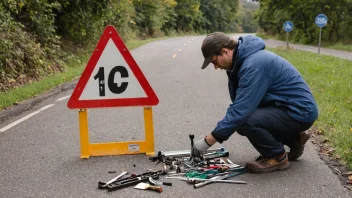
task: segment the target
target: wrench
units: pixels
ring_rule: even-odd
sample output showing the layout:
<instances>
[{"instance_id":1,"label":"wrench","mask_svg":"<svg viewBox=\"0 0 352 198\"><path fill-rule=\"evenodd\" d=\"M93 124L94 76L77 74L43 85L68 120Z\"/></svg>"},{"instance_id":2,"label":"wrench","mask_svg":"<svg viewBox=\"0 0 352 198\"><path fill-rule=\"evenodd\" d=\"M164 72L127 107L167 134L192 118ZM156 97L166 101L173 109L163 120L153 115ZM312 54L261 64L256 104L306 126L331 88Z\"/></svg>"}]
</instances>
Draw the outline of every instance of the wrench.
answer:
<instances>
[{"instance_id":1,"label":"wrench","mask_svg":"<svg viewBox=\"0 0 352 198\"><path fill-rule=\"evenodd\" d=\"M244 181L227 180L221 180L220 177L222 176L217 176L219 177L215 177L210 179L194 178L178 177L164 177L167 179L177 179L186 181L192 183L194 183L198 181L211 182L227 183L244 184L248 184ZM200 183L198 184L202 184L204 183ZM197 185L196 183L195 185Z\"/></svg>"},{"instance_id":2,"label":"wrench","mask_svg":"<svg viewBox=\"0 0 352 198\"><path fill-rule=\"evenodd\" d=\"M237 172L233 172L227 175L223 176L217 176L212 178L207 181L201 183L195 184L194 183L194 188L198 188L213 182L212 180L225 180L232 177L239 175L240 175L246 172L246 170L242 170L244 171Z\"/></svg>"},{"instance_id":3,"label":"wrench","mask_svg":"<svg viewBox=\"0 0 352 198\"><path fill-rule=\"evenodd\" d=\"M121 173L121 174L107 182L106 183L102 182L98 182L98 187L99 189L103 189L105 188L110 184L122 177L128 173L125 171Z\"/></svg>"}]
</instances>

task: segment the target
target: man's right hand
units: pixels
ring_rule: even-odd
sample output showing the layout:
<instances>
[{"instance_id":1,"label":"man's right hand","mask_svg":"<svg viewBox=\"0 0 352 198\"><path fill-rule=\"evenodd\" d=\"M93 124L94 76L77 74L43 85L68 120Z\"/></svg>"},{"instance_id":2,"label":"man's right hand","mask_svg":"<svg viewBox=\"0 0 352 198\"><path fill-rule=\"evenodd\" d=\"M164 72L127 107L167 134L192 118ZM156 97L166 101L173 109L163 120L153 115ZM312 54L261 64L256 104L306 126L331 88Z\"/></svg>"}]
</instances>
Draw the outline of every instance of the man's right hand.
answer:
<instances>
[{"instance_id":1,"label":"man's right hand","mask_svg":"<svg viewBox=\"0 0 352 198\"><path fill-rule=\"evenodd\" d=\"M211 147L211 145L210 145L206 142L205 138L203 139L202 139L196 142L195 143L191 151L191 157L194 158L200 158L205 151Z\"/></svg>"}]
</instances>

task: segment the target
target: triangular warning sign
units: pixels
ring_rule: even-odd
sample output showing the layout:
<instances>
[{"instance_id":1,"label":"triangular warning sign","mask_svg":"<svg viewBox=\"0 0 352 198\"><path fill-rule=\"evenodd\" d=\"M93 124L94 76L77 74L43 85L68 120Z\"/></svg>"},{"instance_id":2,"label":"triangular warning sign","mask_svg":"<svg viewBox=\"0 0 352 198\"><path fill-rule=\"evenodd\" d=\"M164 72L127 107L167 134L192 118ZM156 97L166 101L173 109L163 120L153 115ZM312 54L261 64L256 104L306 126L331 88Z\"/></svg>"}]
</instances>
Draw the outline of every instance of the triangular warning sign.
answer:
<instances>
[{"instance_id":1,"label":"triangular warning sign","mask_svg":"<svg viewBox=\"0 0 352 198\"><path fill-rule=\"evenodd\" d=\"M156 105L160 102L140 69L114 27L112 26L107 26L104 31L96 47L71 96L68 102L67 106L72 109L75 108L101 108L108 107L131 106L149 106Z\"/></svg>"}]
</instances>

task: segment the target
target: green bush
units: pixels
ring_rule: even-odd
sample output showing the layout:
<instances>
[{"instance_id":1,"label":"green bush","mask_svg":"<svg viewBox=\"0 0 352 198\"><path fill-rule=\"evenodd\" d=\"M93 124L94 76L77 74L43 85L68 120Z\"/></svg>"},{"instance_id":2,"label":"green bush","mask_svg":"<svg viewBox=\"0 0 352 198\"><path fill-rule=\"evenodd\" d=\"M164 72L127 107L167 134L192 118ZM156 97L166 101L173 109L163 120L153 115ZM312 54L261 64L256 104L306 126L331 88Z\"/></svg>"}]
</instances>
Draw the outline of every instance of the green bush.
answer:
<instances>
[{"instance_id":1,"label":"green bush","mask_svg":"<svg viewBox=\"0 0 352 198\"><path fill-rule=\"evenodd\" d=\"M47 75L56 70L62 69L56 60L50 58L51 56L41 44L37 42L35 36L32 35L24 31L24 25L13 20L9 12L5 10L3 6L0 3L0 65L1 63L0 72L0 91L4 91L17 86L36 79L43 75Z\"/></svg>"}]
</instances>

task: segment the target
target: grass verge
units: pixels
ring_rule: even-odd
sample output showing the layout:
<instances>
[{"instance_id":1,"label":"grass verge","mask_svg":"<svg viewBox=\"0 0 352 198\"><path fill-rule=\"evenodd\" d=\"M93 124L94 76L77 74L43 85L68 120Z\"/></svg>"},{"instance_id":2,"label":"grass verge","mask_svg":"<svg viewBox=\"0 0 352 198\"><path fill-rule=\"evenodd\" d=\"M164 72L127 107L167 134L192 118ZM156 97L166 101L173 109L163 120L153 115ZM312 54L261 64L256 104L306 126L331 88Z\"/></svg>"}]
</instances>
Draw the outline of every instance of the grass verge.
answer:
<instances>
[{"instance_id":1,"label":"grass verge","mask_svg":"<svg viewBox=\"0 0 352 198\"><path fill-rule=\"evenodd\" d=\"M328 43L322 42L321 45L322 48L326 48L331 49L340 50L352 52L352 44L334 43ZM279 37L266 34L262 33L255 34L264 39L271 39L280 40L280 38ZM296 43L289 40L290 43L299 44L301 43ZM315 47L318 47L318 42L317 44L313 46ZM282 40L280 41L285 41L286 43L286 40ZM314 45L310 45L312 46Z\"/></svg>"},{"instance_id":2,"label":"grass verge","mask_svg":"<svg viewBox=\"0 0 352 198\"><path fill-rule=\"evenodd\" d=\"M352 62L347 60L342 59L329 56L319 55L315 53L294 50L290 49L283 48L279 49L269 49L272 51L280 55L288 60L299 70L306 81L309 85L316 99L319 109L319 117L314 125L322 132L326 139L326 143L332 145L335 149L334 155L351 168L352 168L352 101L352 93L351 95L352 85L351 79L352 73Z\"/></svg>"}]
</instances>

